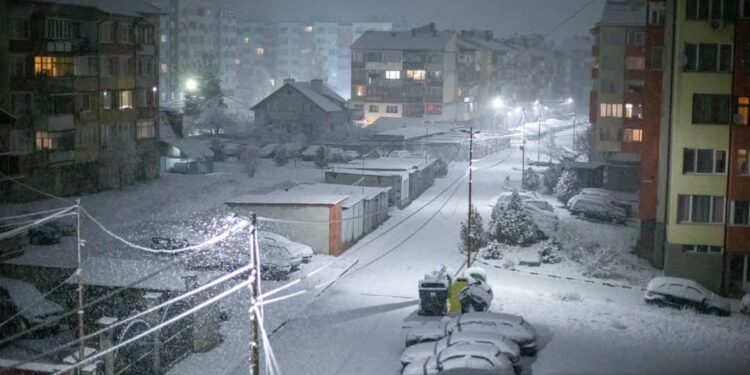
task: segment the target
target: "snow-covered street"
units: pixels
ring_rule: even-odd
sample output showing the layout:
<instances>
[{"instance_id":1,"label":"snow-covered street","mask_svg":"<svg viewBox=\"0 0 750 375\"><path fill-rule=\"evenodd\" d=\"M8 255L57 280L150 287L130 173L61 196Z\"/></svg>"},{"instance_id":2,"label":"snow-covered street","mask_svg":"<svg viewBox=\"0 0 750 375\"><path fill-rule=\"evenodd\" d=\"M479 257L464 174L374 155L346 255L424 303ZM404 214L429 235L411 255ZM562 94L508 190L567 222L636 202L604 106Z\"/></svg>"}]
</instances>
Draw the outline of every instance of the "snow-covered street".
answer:
<instances>
[{"instance_id":1,"label":"snow-covered street","mask_svg":"<svg viewBox=\"0 0 750 375\"><path fill-rule=\"evenodd\" d=\"M454 164L448 176L440 180L416 201L348 251L347 259L358 262L346 275L323 293L318 290L266 307L266 325L276 357L284 374L398 374L401 368L398 359L403 348L403 322L415 314L417 306L417 282L426 271L443 264L456 271L465 259L457 250L459 224L466 212L467 192L464 166ZM641 291L522 273L488 267L488 278L495 292L494 310L522 315L538 328L541 350L536 358L524 360L523 372L543 374L578 373L745 373L750 365L750 319L735 312L730 318L699 315L694 312L655 308L644 304ZM172 370L172 374L200 374L205 372L247 374L247 354L249 332L246 295L241 295L223 304L233 317L223 328L225 342L212 352L192 356ZM506 189L506 175L517 186L519 178L520 152L514 148L479 161L474 176L474 202L488 218L491 200ZM460 185L450 185L459 179Z\"/></svg>"}]
</instances>

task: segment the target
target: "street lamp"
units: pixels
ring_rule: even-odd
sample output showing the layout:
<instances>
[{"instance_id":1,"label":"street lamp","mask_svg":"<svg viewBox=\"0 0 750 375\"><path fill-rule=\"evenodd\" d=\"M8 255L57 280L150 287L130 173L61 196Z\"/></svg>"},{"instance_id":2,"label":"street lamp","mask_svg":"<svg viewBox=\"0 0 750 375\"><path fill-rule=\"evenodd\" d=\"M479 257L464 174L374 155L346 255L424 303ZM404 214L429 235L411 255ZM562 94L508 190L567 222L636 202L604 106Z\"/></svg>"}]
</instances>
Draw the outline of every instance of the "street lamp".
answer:
<instances>
[{"instance_id":1,"label":"street lamp","mask_svg":"<svg viewBox=\"0 0 750 375\"><path fill-rule=\"evenodd\" d=\"M472 201L473 161L473 142L474 134L480 133L480 131L474 131L472 126L468 131L470 136L469 153L469 169L468 192L468 217L467 226L468 230L467 232L468 236L467 237L468 241L467 248L467 268L471 266L472 237L472 217L471 219L472 211ZM460 130L465 133L468 132L464 129Z\"/></svg>"},{"instance_id":2,"label":"street lamp","mask_svg":"<svg viewBox=\"0 0 750 375\"><path fill-rule=\"evenodd\" d=\"M190 92L194 92L198 90L199 84L197 80L193 78L188 78L185 82L185 87L186 91Z\"/></svg>"}]
</instances>

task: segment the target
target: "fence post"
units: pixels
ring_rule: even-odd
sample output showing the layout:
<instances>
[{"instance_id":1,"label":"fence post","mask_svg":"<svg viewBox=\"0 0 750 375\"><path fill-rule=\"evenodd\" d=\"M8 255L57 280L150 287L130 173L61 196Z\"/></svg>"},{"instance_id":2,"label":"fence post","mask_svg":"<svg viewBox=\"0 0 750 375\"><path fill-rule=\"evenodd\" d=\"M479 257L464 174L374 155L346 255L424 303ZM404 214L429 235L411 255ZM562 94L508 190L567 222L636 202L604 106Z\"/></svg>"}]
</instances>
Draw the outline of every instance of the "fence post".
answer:
<instances>
[{"instance_id":1,"label":"fence post","mask_svg":"<svg viewBox=\"0 0 750 375\"><path fill-rule=\"evenodd\" d=\"M156 375L160 374L160 352L161 348L160 337L161 332L157 331L153 337L153 360L152 364L153 370L153 374ZM146 308L147 310L152 308L160 303L162 298L162 293L152 292L144 293L144 299L146 303ZM161 319L162 311L154 311L145 318L151 327L154 327L161 323Z\"/></svg>"},{"instance_id":2,"label":"fence post","mask_svg":"<svg viewBox=\"0 0 750 375\"><path fill-rule=\"evenodd\" d=\"M99 350L102 351L109 349L113 346L113 330L108 330L99 336ZM113 351L104 355L105 375L115 375L115 355ZM100 328L101 329L107 328L116 323L119 319L105 316L96 321Z\"/></svg>"}]
</instances>

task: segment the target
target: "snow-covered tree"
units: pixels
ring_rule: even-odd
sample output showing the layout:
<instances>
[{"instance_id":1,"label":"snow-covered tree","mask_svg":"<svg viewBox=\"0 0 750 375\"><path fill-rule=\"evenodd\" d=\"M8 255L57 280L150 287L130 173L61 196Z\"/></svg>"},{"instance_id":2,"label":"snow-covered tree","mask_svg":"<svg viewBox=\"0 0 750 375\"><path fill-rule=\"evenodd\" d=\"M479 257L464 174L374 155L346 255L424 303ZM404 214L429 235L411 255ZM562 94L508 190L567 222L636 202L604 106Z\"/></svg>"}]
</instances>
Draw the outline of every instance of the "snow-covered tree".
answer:
<instances>
[{"instance_id":1,"label":"snow-covered tree","mask_svg":"<svg viewBox=\"0 0 750 375\"><path fill-rule=\"evenodd\" d=\"M562 202L567 204L568 200L578 193L579 189L576 172L570 169L566 169L566 170L562 172L557 184L554 189L554 195Z\"/></svg>"},{"instance_id":2,"label":"snow-covered tree","mask_svg":"<svg viewBox=\"0 0 750 375\"><path fill-rule=\"evenodd\" d=\"M330 155L329 150L327 146L320 146L316 151L314 159L314 164L320 168L325 168L328 166L330 159Z\"/></svg>"},{"instance_id":3,"label":"snow-covered tree","mask_svg":"<svg viewBox=\"0 0 750 375\"><path fill-rule=\"evenodd\" d=\"M544 173L543 178L543 182L545 189L545 193L552 193L554 190L559 180L562 173L562 166L556 164L549 167Z\"/></svg>"},{"instance_id":4,"label":"snow-covered tree","mask_svg":"<svg viewBox=\"0 0 750 375\"><path fill-rule=\"evenodd\" d=\"M524 175L523 188L527 190L533 191L537 190L540 184L540 177L533 169L529 167L526 171Z\"/></svg>"},{"instance_id":5,"label":"snow-covered tree","mask_svg":"<svg viewBox=\"0 0 750 375\"><path fill-rule=\"evenodd\" d=\"M506 244L497 242L498 241L492 240L486 248L483 249L482 254L482 258L490 260L502 260L508 247Z\"/></svg>"},{"instance_id":6,"label":"snow-covered tree","mask_svg":"<svg viewBox=\"0 0 750 375\"><path fill-rule=\"evenodd\" d=\"M469 227L467 221L461 221L460 240L460 247L462 252L470 251L473 252L485 246L487 242L483 224L483 220L476 207L472 205L469 218L471 221L471 231L469 231Z\"/></svg>"},{"instance_id":7,"label":"snow-covered tree","mask_svg":"<svg viewBox=\"0 0 750 375\"><path fill-rule=\"evenodd\" d=\"M289 163L289 157L287 152L285 148L281 147L274 153L273 159L276 165L279 166L283 166Z\"/></svg>"},{"instance_id":8,"label":"snow-covered tree","mask_svg":"<svg viewBox=\"0 0 750 375\"><path fill-rule=\"evenodd\" d=\"M526 210L520 197L517 193L513 193L510 200L507 204L499 203L493 208L490 227L495 240L499 242L514 245L527 245L533 242L537 236L536 234L538 230L530 215Z\"/></svg>"},{"instance_id":9,"label":"snow-covered tree","mask_svg":"<svg viewBox=\"0 0 750 375\"><path fill-rule=\"evenodd\" d=\"M562 258L560 255L560 245L552 240L547 240L542 245L542 247L539 251L539 259L541 263L550 264L554 264L562 262Z\"/></svg>"}]
</instances>

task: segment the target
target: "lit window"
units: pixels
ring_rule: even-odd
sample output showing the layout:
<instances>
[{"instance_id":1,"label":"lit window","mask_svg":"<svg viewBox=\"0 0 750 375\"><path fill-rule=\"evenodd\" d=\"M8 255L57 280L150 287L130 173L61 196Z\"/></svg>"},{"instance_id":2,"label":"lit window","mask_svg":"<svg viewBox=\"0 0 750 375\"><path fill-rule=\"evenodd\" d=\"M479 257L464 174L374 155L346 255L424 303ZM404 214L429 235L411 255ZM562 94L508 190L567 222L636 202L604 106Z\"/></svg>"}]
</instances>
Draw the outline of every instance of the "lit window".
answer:
<instances>
[{"instance_id":1,"label":"lit window","mask_svg":"<svg viewBox=\"0 0 750 375\"><path fill-rule=\"evenodd\" d=\"M391 70L385 72L386 79L392 80L396 80L400 79L400 75L401 71L397 70Z\"/></svg>"},{"instance_id":2,"label":"lit window","mask_svg":"<svg viewBox=\"0 0 750 375\"><path fill-rule=\"evenodd\" d=\"M244 37L244 42L245 44L249 44L250 42L250 38L248 37Z\"/></svg>"},{"instance_id":3,"label":"lit window","mask_svg":"<svg viewBox=\"0 0 750 375\"><path fill-rule=\"evenodd\" d=\"M360 97L365 96L365 86L363 85L357 85L356 87L355 85L355 90L356 96Z\"/></svg>"},{"instance_id":4,"label":"lit window","mask_svg":"<svg viewBox=\"0 0 750 375\"><path fill-rule=\"evenodd\" d=\"M625 117L628 118L632 118L633 116L633 105L629 103L625 104Z\"/></svg>"},{"instance_id":5,"label":"lit window","mask_svg":"<svg viewBox=\"0 0 750 375\"><path fill-rule=\"evenodd\" d=\"M112 109L113 99L112 101L113 93L110 91L102 91L102 108L105 109Z\"/></svg>"},{"instance_id":6,"label":"lit window","mask_svg":"<svg viewBox=\"0 0 750 375\"><path fill-rule=\"evenodd\" d=\"M737 159L737 163L738 173L740 175L746 176L750 175L750 164L748 158L748 149L738 149Z\"/></svg>"},{"instance_id":7,"label":"lit window","mask_svg":"<svg viewBox=\"0 0 750 375\"><path fill-rule=\"evenodd\" d=\"M610 117L621 118L623 115L623 104L600 103L600 117Z\"/></svg>"},{"instance_id":8,"label":"lit window","mask_svg":"<svg viewBox=\"0 0 750 375\"><path fill-rule=\"evenodd\" d=\"M54 150L56 147L55 140L51 137L49 133L45 131L36 131L36 149L40 151L43 150Z\"/></svg>"},{"instance_id":9,"label":"lit window","mask_svg":"<svg viewBox=\"0 0 750 375\"><path fill-rule=\"evenodd\" d=\"M119 107L121 109L128 109L133 108L133 94L132 90L124 90L120 92L120 96Z\"/></svg>"},{"instance_id":10,"label":"lit window","mask_svg":"<svg viewBox=\"0 0 750 375\"><path fill-rule=\"evenodd\" d=\"M304 28L304 32L309 33L311 33L313 31L313 27L311 26L305 26Z\"/></svg>"},{"instance_id":11,"label":"lit window","mask_svg":"<svg viewBox=\"0 0 750 375\"><path fill-rule=\"evenodd\" d=\"M623 140L626 142L642 142L642 129L625 129L623 135Z\"/></svg>"},{"instance_id":12,"label":"lit window","mask_svg":"<svg viewBox=\"0 0 750 375\"><path fill-rule=\"evenodd\" d=\"M167 73L168 71L168 65L166 63L162 63L161 66L161 72L163 73Z\"/></svg>"},{"instance_id":13,"label":"lit window","mask_svg":"<svg viewBox=\"0 0 750 375\"><path fill-rule=\"evenodd\" d=\"M264 55L265 52L263 47L259 47L257 48L256 49L256 54L259 55Z\"/></svg>"},{"instance_id":14,"label":"lit window","mask_svg":"<svg viewBox=\"0 0 750 375\"><path fill-rule=\"evenodd\" d=\"M237 58L235 60L235 65L240 65L240 60L241 59Z\"/></svg>"},{"instance_id":15,"label":"lit window","mask_svg":"<svg viewBox=\"0 0 750 375\"><path fill-rule=\"evenodd\" d=\"M739 116L739 125L746 125L750 124L750 97L738 97L737 102L738 105L737 112Z\"/></svg>"},{"instance_id":16,"label":"lit window","mask_svg":"<svg viewBox=\"0 0 750 375\"><path fill-rule=\"evenodd\" d=\"M138 120L136 124L136 139L149 139L155 137L155 128L153 120Z\"/></svg>"},{"instance_id":17,"label":"lit window","mask_svg":"<svg viewBox=\"0 0 750 375\"><path fill-rule=\"evenodd\" d=\"M34 71L36 76L62 77L71 75L73 71L73 57L41 56L35 56L34 60L35 66Z\"/></svg>"},{"instance_id":18,"label":"lit window","mask_svg":"<svg viewBox=\"0 0 750 375\"><path fill-rule=\"evenodd\" d=\"M626 59L626 69L629 70L641 70L645 68L645 57L641 56L628 56Z\"/></svg>"},{"instance_id":19,"label":"lit window","mask_svg":"<svg viewBox=\"0 0 750 375\"><path fill-rule=\"evenodd\" d=\"M408 79L417 80L425 80L426 76L426 71L424 70L407 70L406 72L406 76Z\"/></svg>"}]
</instances>

